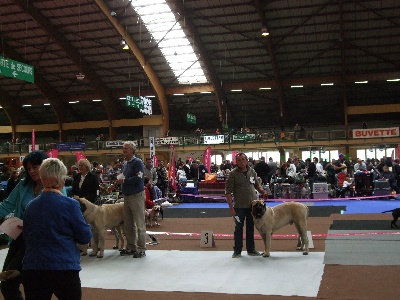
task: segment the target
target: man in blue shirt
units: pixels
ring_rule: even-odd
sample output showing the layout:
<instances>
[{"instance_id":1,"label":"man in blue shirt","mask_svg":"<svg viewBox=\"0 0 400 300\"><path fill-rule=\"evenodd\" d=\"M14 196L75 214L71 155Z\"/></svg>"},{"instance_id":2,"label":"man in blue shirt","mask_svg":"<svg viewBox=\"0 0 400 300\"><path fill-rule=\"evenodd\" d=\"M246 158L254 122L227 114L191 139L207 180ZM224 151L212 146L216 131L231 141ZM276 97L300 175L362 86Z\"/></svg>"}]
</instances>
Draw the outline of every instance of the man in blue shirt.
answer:
<instances>
[{"instance_id":1,"label":"man in blue shirt","mask_svg":"<svg viewBox=\"0 0 400 300\"><path fill-rule=\"evenodd\" d=\"M144 165L142 161L134 156L136 148L135 143L128 141L123 144L123 154L125 158L125 162L123 166L122 173L117 178L117 183L122 185L122 192L124 196L124 230L127 240L127 249L122 250L120 254L123 256L126 255L133 255L134 258L141 258L145 256L146 246L146 235L145 212L144 171Z\"/></svg>"}]
</instances>

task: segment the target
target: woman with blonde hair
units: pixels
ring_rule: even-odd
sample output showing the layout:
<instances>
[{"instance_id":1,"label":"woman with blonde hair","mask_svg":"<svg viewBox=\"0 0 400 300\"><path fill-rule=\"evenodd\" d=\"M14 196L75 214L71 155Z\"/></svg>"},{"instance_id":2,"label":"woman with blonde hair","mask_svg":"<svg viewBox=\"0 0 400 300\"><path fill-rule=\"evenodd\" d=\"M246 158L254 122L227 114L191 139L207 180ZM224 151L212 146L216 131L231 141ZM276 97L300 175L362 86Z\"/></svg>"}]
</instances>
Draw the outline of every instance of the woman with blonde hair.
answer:
<instances>
[{"instance_id":1,"label":"woman with blonde hair","mask_svg":"<svg viewBox=\"0 0 400 300\"><path fill-rule=\"evenodd\" d=\"M91 166L90 162L86 159L80 159L78 162L78 169L79 173L74 176L74 180L71 192L73 196L77 196L81 198L86 198L89 202L95 203L97 199L98 191L100 190L98 176L89 171L91 170Z\"/></svg>"},{"instance_id":2,"label":"woman with blonde hair","mask_svg":"<svg viewBox=\"0 0 400 300\"><path fill-rule=\"evenodd\" d=\"M79 300L82 295L79 273L81 269L80 262L80 253L75 244L89 244L92 235L90 227L85 221L81 212L79 202L63 195L61 192L64 186L67 175L67 168L58 158L49 158L44 160L39 170L41 180L44 187L42 194L30 202L26 208L23 228L26 249L22 267L23 282L26 299L50 300L53 293L58 299Z\"/></svg>"}]
</instances>

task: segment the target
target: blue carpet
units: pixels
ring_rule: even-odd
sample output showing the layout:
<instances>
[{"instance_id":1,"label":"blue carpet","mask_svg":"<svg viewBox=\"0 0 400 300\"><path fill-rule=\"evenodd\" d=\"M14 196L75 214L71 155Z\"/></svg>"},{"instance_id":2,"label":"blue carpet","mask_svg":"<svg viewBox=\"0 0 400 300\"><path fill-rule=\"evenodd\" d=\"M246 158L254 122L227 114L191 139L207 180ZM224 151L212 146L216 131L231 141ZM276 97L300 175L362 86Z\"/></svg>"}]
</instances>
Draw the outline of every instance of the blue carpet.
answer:
<instances>
[{"instance_id":1,"label":"blue carpet","mask_svg":"<svg viewBox=\"0 0 400 300\"><path fill-rule=\"evenodd\" d=\"M342 200L344 201L336 200L330 201L318 201L314 202L310 201L304 203L310 206L343 206L347 208L342 214L358 214L381 213L384 211L389 210L400 207L400 200ZM224 208L228 209L228 203L184 203L172 206L167 209L192 209L196 208L200 209L211 208ZM278 205L283 202L267 202L267 205L271 207Z\"/></svg>"}]
</instances>

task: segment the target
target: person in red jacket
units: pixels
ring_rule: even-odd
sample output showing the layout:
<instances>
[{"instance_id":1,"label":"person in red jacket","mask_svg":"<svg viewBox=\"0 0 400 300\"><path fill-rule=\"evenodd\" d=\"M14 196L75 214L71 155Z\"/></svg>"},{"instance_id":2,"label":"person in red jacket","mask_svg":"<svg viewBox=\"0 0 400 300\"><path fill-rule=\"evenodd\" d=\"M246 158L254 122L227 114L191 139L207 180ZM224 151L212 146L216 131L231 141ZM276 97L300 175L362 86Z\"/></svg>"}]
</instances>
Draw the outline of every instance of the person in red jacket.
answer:
<instances>
[{"instance_id":1,"label":"person in red jacket","mask_svg":"<svg viewBox=\"0 0 400 300\"><path fill-rule=\"evenodd\" d=\"M155 206L156 203L152 201L151 196L151 195L153 191L153 186L148 177L144 177L145 195L146 195L145 202L145 207L146 209L150 209Z\"/></svg>"}]
</instances>

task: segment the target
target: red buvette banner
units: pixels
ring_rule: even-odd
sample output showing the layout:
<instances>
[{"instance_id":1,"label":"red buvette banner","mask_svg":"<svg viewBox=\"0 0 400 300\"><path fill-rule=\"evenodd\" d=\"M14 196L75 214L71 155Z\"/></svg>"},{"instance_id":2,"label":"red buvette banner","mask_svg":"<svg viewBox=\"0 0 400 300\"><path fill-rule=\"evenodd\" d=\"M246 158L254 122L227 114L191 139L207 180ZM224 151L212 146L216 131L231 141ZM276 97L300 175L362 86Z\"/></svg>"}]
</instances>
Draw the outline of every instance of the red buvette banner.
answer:
<instances>
[{"instance_id":1,"label":"red buvette banner","mask_svg":"<svg viewBox=\"0 0 400 300\"><path fill-rule=\"evenodd\" d=\"M394 127L392 128L381 128L361 129L354 129L353 132L353 138L369 138L390 137L398 137L399 135L399 127Z\"/></svg>"}]
</instances>

